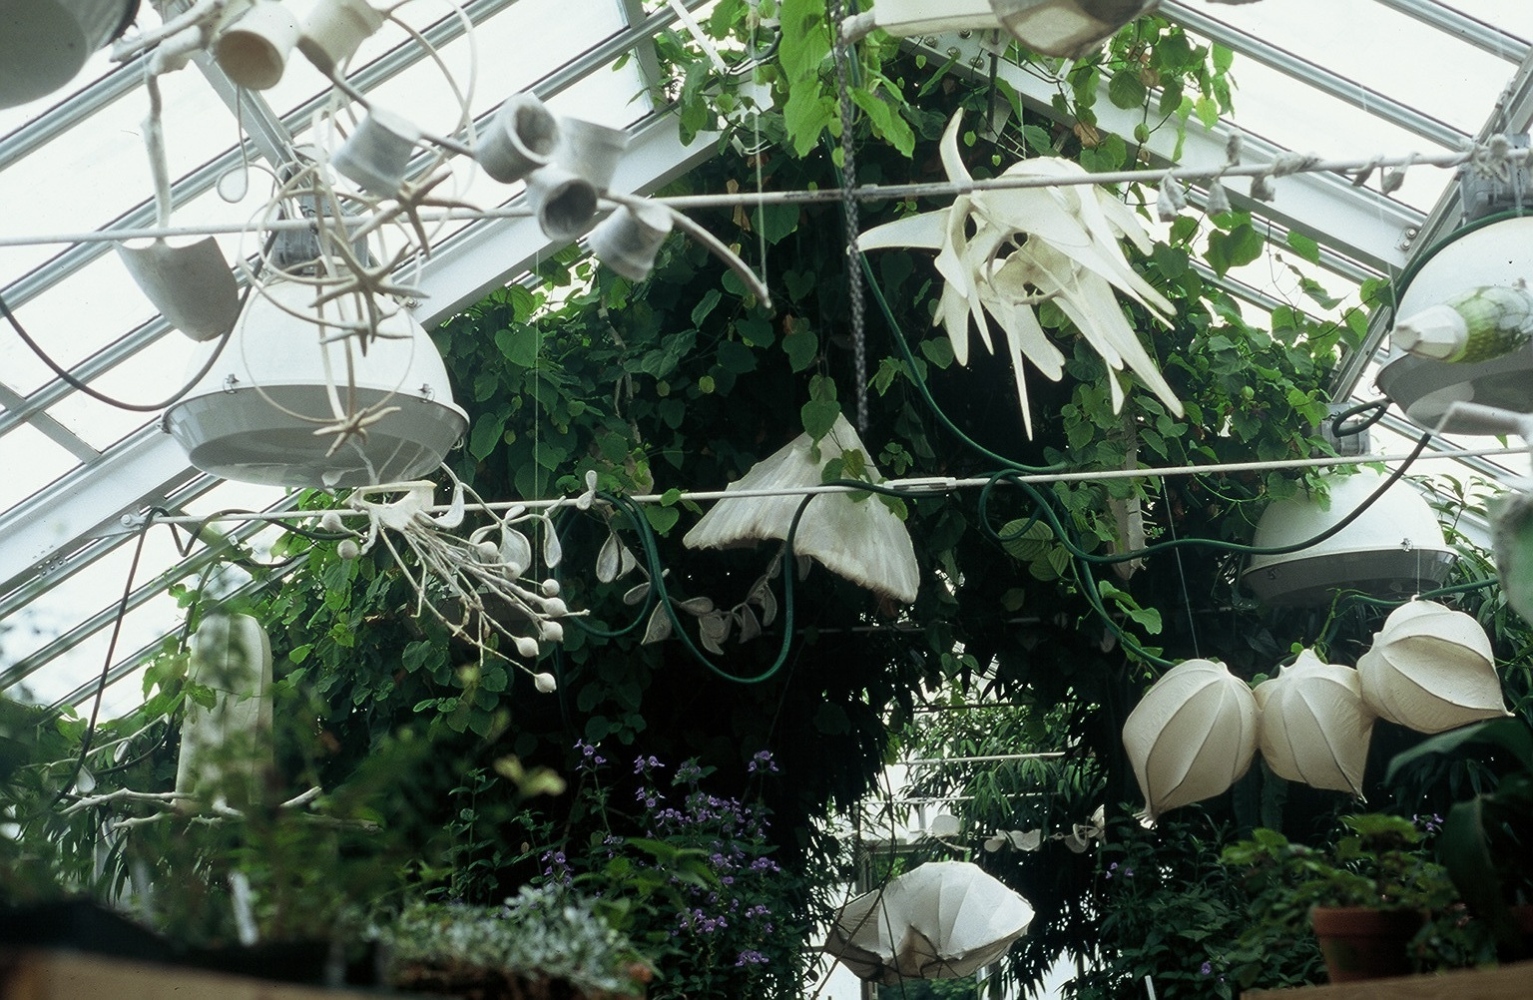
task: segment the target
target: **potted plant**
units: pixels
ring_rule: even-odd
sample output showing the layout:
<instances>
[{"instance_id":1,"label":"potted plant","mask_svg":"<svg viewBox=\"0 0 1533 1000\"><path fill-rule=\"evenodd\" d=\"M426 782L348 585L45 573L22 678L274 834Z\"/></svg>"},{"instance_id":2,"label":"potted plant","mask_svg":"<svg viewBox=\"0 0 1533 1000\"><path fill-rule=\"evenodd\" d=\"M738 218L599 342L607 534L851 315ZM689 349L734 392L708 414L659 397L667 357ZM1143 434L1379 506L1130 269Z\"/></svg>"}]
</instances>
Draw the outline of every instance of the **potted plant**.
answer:
<instances>
[{"instance_id":1,"label":"potted plant","mask_svg":"<svg viewBox=\"0 0 1533 1000\"><path fill-rule=\"evenodd\" d=\"M1251 839L1227 847L1222 863L1244 869L1247 888L1253 892L1253 910L1260 923L1298 933L1307 922L1315 931L1332 983L1408 973L1412 968L1411 941L1422 934L1431 916L1444 913L1458 899L1443 867L1426 857L1420 829L1404 818L1380 814L1344 816L1345 833L1328 852L1292 843L1279 832L1258 828Z\"/></svg>"},{"instance_id":2,"label":"potted plant","mask_svg":"<svg viewBox=\"0 0 1533 1000\"><path fill-rule=\"evenodd\" d=\"M598 914L592 900L562 889L525 887L501 907L419 903L406 907L393 921L379 928L375 935L385 947L387 978L395 988L424 993L451 994L481 1000L502 1000L557 997L617 1000L642 997L654 971L652 965Z\"/></svg>"},{"instance_id":3,"label":"potted plant","mask_svg":"<svg viewBox=\"0 0 1533 1000\"><path fill-rule=\"evenodd\" d=\"M1474 915L1484 922L1502 946L1518 956L1527 956L1533 929L1533 730L1520 718L1503 718L1475 724L1435 736L1392 759L1387 779L1392 782L1401 769L1432 755L1452 753L1470 744L1505 752L1495 756L1512 767L1492 788L1454 805L1447 813L1438 842L1439 853L1451 880Z\"/></svg>"}]
</instances>

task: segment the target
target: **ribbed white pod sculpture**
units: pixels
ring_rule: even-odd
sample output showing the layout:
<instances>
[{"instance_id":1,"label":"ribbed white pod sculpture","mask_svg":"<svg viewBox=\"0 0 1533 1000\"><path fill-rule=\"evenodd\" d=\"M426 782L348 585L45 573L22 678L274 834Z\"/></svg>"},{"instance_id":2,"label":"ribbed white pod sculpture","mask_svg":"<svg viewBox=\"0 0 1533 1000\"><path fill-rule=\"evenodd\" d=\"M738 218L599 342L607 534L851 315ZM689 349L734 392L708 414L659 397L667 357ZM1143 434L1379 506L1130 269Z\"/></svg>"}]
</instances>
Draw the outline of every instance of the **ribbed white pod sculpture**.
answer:
<instances>
[{"instance_id":1,"label":"ribbed white pod sculpture","mask_svg":"<svg viewBox=\"0 0 1533 1000\"><path fill-rule=\"evenodd\" d=\"M1256 686L1253 692L1259 711L1259 750L1273 772L1283 778L1320 788L1348 792L1361 799L1363 778L1375 715L1363 700L1359 673L1350 667L1322 662L1313 651L1305 649L1292 666L1281 668L1277 676Z\"/></svg>"},{"instance_id":2,"label":"ribbed white pod sculpture","mask_svg":"<svg viewBox=\"0 0 1533 1000\"><path fill-rule=\"evenodd\" d=\"M1392 612L1357 665L1364 699L1380 717L1429 735L1456 728L1478 720L1509 715L1503 705L1502 692L1490 640L1475 618L1429 601L1411 601Z\"/></svg>"},{"instance_id":3,"label":"ribbed white pod sculpture","mask_svg":"<svg viewBox=\"0 0 1533 1000\"><path fill-rule=\"evenodd\" d=\"M1222 662L1194 658L1172 668L1147 690L1124 724L1122 739L1146 803L1144 816L1149 821L1174 808L1221 794L1246 772L1255 753L1257 737L1257 704L1249 686L1231 673Z\"/></svg>"},{"instance_id":4,"label":"ribbed white pod sculpture","mask_svg":"<svg viewBox=\"0 0 1533 1000\"><path fill-rule=\"evenodd\" d=\"M214 691L211 708L189 697L184 712L176 781L177 793L224 799L232 792L243 798L259 798L261 775L272 766L272 656L268 636L255 617L240 615L209 615L192 635L187 681Z\"/></svg>"}]
</instances>

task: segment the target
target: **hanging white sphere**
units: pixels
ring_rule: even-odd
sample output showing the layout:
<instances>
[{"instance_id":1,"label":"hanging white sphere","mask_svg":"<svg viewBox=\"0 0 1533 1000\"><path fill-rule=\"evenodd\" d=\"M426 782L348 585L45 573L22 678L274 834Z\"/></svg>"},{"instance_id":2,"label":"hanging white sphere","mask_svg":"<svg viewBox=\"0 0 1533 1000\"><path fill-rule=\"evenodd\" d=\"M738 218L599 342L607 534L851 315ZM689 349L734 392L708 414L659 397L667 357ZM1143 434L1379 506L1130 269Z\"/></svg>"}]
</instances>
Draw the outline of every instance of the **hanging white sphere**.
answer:
<instances>
[{"instance_id":1,"label":"hanging white sphere","mask_svg":"<svg viewBox=\"0 0 1533 1000\"><path fill-rule=\"evenodd\" d=\"M1174 666L1149 688L1124 724L1122 739L1146 803L1145 818L1152 821L1167 810L1222 794L1247 771L1256 750L1257 706L1249 686L1230 672L1223 663L1196 658Z\"/></svg>"},{"instance_id":2,"label":"hanging white sphere","mask_svg":"<svg viewBox=\"0 0 1533 1000\"><path fill-rule=\"evenodd\" d=\"M1259 711L1259 749L1271 770L1282 778L1324 789L1348 792L1362 799L1362 783L1375 716L1363 699L1359 673L1350 667L1322 662L1312 650L1305 649L1293 665L1281 668L1277 676L1256 686L1253 692Z\"/></svg>"},{"instance_id":3,"label":"hanging white sphere","mask_svg":"<svg viewBox=\"0 0 1533 1000\"><path fill-rule=\"evenodd\" d=\"M1482 627L1470 616L1429 601L1412 601L1394 610L1357 664L1364 699L1380 717L1423 733L1438 733L1484 719L1507 715L1490 641Z\"/></svg>"}]
</instances>

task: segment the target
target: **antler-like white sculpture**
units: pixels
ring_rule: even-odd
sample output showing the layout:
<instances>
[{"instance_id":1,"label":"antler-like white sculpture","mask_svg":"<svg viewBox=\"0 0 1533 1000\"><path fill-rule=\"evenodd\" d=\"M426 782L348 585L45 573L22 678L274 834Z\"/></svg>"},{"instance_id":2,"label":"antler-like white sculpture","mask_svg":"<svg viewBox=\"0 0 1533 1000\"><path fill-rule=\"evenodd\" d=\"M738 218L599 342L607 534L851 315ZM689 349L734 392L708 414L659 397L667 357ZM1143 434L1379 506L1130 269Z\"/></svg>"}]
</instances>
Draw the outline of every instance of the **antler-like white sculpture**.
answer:
<instances>
[{"instance_id":1,"label":"antler-like white sculpture","mask_svg":"<svg viewBox=\"0 0 1533 1000\"><path fill-rule=\"evenodd\" d=\"M951 208L912 216L873 229L858 238L861 250L913 245L938 251L936 266L946 281L937 316L950 337L958 362L968 364L968 320L972 317L987 350L993 351L987 313L1005 333L1026 430L1032 433L1022 362L1025 358L1054 382L1062 377L1065 357L1044 333L1032 306L1052 299L1110 368L1133 370L1175 414L1182 414L1181 404L1129 324L1113 292L1115 288L1166 322L1174 307L1132 268L1117 242L1124 237L1145 253L1152 244L1130 209L1093 185L984 190L956 197ZM1071 177L1085 173L1076 163L1056 158L1040 158L1016 163L1003 172L1007 176ZM972 182L957 150L961 112L953 117L940 144L944 168L951 182ZM1123 390L1115 377L1109 377L1115 411L1122 406Z\"/></svg>"}]
</instances>

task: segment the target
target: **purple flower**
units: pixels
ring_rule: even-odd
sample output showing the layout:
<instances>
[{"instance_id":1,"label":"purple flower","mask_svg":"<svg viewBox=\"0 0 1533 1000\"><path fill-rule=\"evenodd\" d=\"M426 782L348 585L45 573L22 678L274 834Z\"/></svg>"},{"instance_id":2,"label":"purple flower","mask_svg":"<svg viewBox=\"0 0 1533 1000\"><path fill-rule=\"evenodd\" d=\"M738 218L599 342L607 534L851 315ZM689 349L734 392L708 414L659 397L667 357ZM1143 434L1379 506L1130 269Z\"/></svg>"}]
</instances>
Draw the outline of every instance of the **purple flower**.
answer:
<instances>
[{"instance_id":1,"label":"purple flower","mask_svg":"<svg viewBox=\"0 0 1533 1000\"><path fill-rule=\"evenodd\" d=\"M757 951L753 950L744 950L739 953L735 966L742 967L758 964L765 964L768 960L764 955Z\"/></svg>"},{"instance_id":2,"label":"purple flower","mask_svg":"<svg viewBox=\"0 0 1533 1000\"><path fill-rule=\"evenodd\" d=\"M1210 961L1204 961L1201 965L1199 971L1202 976L1211 976L1213 973L1213 969Z\"/></svg>"},{"instance_id":3,"label":"purple flower","mask_svg":"<svg viewBox=\"0 0 1533 1000\"><path fill-rule=\"evenodd\" d=\"M752 774L763 772L773 774L779 773L779 769L775 762L773 756L769 750L761 750L756 753L748 764L748 772Z\"/></svg>"}]
</instances>

